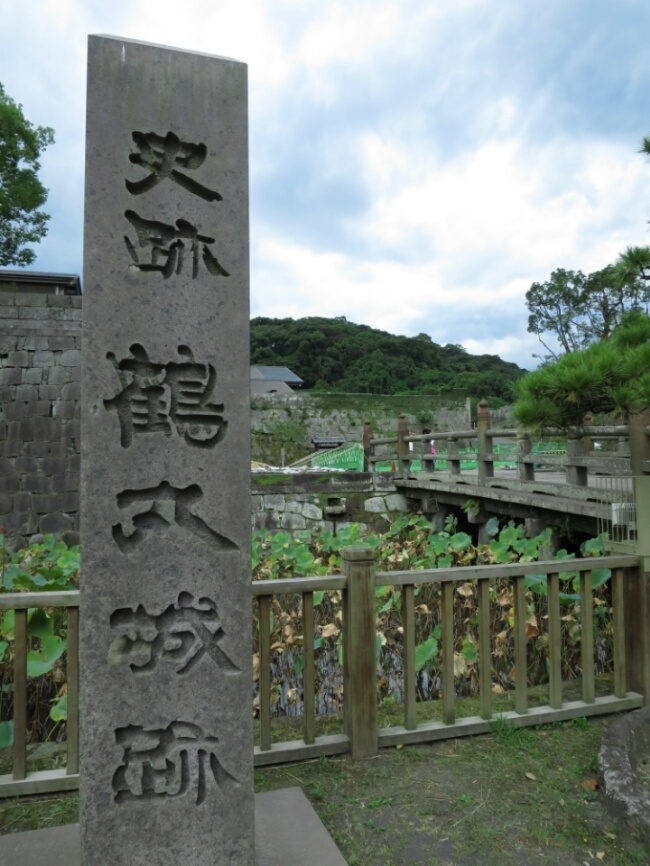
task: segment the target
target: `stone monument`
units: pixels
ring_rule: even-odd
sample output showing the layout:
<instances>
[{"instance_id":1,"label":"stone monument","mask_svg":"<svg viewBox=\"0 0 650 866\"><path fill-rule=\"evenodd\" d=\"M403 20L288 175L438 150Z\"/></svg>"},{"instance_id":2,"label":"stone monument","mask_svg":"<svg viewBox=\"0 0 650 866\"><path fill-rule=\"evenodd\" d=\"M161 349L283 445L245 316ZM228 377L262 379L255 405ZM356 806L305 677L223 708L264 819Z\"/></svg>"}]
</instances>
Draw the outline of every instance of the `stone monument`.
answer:
<instances>
[{"instance_id":1,"label":"stone monument","mask_svg":"<svg viewBox=\"0 0 650 866\"><path fill-rule=\"evenodd\" d=\"M89 39L83 304L81 537L83 564L81 615L81 863L87 866L250 866L255 860L252 770L250 538L247 67L240 62L111 37L93 36Z\"/></svg>"}]
</instances>

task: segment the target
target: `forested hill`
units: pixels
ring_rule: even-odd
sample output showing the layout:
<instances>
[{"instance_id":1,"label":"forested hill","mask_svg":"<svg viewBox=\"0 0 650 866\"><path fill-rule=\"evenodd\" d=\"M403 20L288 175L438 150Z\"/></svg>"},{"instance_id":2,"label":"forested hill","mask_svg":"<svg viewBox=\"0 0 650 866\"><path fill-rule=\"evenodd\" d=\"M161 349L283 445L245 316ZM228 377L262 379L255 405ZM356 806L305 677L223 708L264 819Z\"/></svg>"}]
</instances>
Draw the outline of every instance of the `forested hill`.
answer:
<instances>
[{"instance_id":1,"label":"forested hill","mask_svg":"<svg viewBox=\"0 0 650 866\"><path fill-rule=\"evenodd\" d=\"M363 325L352 324L342 317L331 319L318 317L275 319L258 317L251 321L251 364L287 366L304 381L303 388L348 393L394 394L451 394L457 397L490 398L511 401L511 384L526 372L513 363L506 362L494 355L470 355L461 347L454 345L439 346L424 334L413 337L398 336Z\"/></svg>"}]
</instances>

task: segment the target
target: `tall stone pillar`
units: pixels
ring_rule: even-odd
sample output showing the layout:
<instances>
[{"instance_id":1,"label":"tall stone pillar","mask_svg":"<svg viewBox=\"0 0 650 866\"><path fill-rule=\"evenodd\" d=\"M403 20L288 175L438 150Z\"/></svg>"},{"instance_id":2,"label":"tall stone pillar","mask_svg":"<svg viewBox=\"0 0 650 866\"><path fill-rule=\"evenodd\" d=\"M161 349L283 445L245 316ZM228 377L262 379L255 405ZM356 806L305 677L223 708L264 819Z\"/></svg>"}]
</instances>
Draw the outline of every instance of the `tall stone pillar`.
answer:
<instances>
[{"instance_id":1,"label":"tall stone pillar","mask_svg":"<svg viewBox=\"0 0 650 866\"><path fill-rule=\"evenodd\" d=\"M82 383L81 586L81 841L83 866L249 866L255 861L252 773L250 535L247 66L234 61L110 37L91 36L89 41L86 173Z\"/></svg>"}]
</instances>

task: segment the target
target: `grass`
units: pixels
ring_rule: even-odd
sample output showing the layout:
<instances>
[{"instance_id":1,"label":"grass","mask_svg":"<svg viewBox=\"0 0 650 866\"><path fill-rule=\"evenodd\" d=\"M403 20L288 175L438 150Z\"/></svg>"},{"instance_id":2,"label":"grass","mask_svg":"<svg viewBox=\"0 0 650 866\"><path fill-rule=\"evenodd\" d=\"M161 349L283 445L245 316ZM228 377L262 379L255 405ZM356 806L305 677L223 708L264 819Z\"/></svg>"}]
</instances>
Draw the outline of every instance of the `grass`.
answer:
<instances>
[{"instance_id":1,"label":"grass","mask_svg":"<svg viewBox=\"0 0 650 866\"><path fill-rule=\"evenodd\" d=\"M650 848L630 829L619 825L605 812L598 789L594 789L598 750L604 727L615 721L615 717L581 719L534 728L517 728L497 717L491 734L422 745L386 749L370 760L354 764L348 757L323 758L289 765L259 769L254 773L256 792L301 786L338 845L349 866L537 866L563 866L609 864L617 866L643 866L650 861ZM73 793L0 801L0 834L77 821L78 797ZM297 721L275 725L275 739L294 738ZM402 708L383 706L381 724L396 724ZM341 721L335 716L325 719L323 732L331 733ZM474 714L477 708L469 701L459 702L459 714ZM8 770L7 764L0 759L0 773ZM418 712L432 712L425 704Z\"/></svg>"},{"instance_id":2,"label":"grass","mask_svg":"<svg viewBox=\"0 0 650 866\"><path fill-rule=\"evenodd\" d=\"M610 863L619 866L642 866L650 861L650 850L630 829L619 826L604 810L598 791L594 790L597 756L604 725L612 722L611 718L594 720L581 719L537 729L519 729L497 719L493 734L426 745L383 750L377 757L356 765L347 758L324 759L255 771L255 790L272 790L300 784L351 866L434 866L471 866L530 866Z\"/></svg>"}]
</instances>

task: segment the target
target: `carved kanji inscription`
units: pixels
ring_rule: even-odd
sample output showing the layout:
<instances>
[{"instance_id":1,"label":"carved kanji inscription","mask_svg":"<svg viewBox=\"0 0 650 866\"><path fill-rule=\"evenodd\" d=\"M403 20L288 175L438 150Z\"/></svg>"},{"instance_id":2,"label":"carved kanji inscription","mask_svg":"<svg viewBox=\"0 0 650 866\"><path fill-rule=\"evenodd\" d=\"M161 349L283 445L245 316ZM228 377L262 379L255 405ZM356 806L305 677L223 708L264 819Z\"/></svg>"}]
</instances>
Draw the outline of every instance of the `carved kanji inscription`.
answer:
<instances>
[{"instance_id":1,"label":"carved kanji inscription","mask_svg":"<svg viewBox=\"0 0 650 866\"><path fill-rule=\"evenodd\" d=\"M116 743L123 748L122 762L113 775L112 784L115 802L121 804L139 800L156 800L185 797L193 793L197 806L205 801L211 779L215 786L225 792L239 787L239 781L222 766L218 756L218 737L205 736L199 726L190 722L176 721L163 728L149 728L133 725L118 728L115 733Z\"/></svg>"},{"instance_id":2,"label":"carved kanji inscription","mask_svg":"<svg viewBox=\"0 0 650 866\"><path fill-rule=\"evenodd\" d=\"M242 673L220 646L225 634L221 625L216 603L208 597L195 598L191 593L181 592L176 603L170 605L159 614L150 614L142 604L134 608L121 608L113 612L110 618L111 628L119 634L112 643L109 652L109 658L113 664L128 663L134 675L147 674L155 670L160 662L170 662L175 666L177 674L188 674L203 657L208 657L225 675L234 675Z\"/></svg>"}]
</instances>

